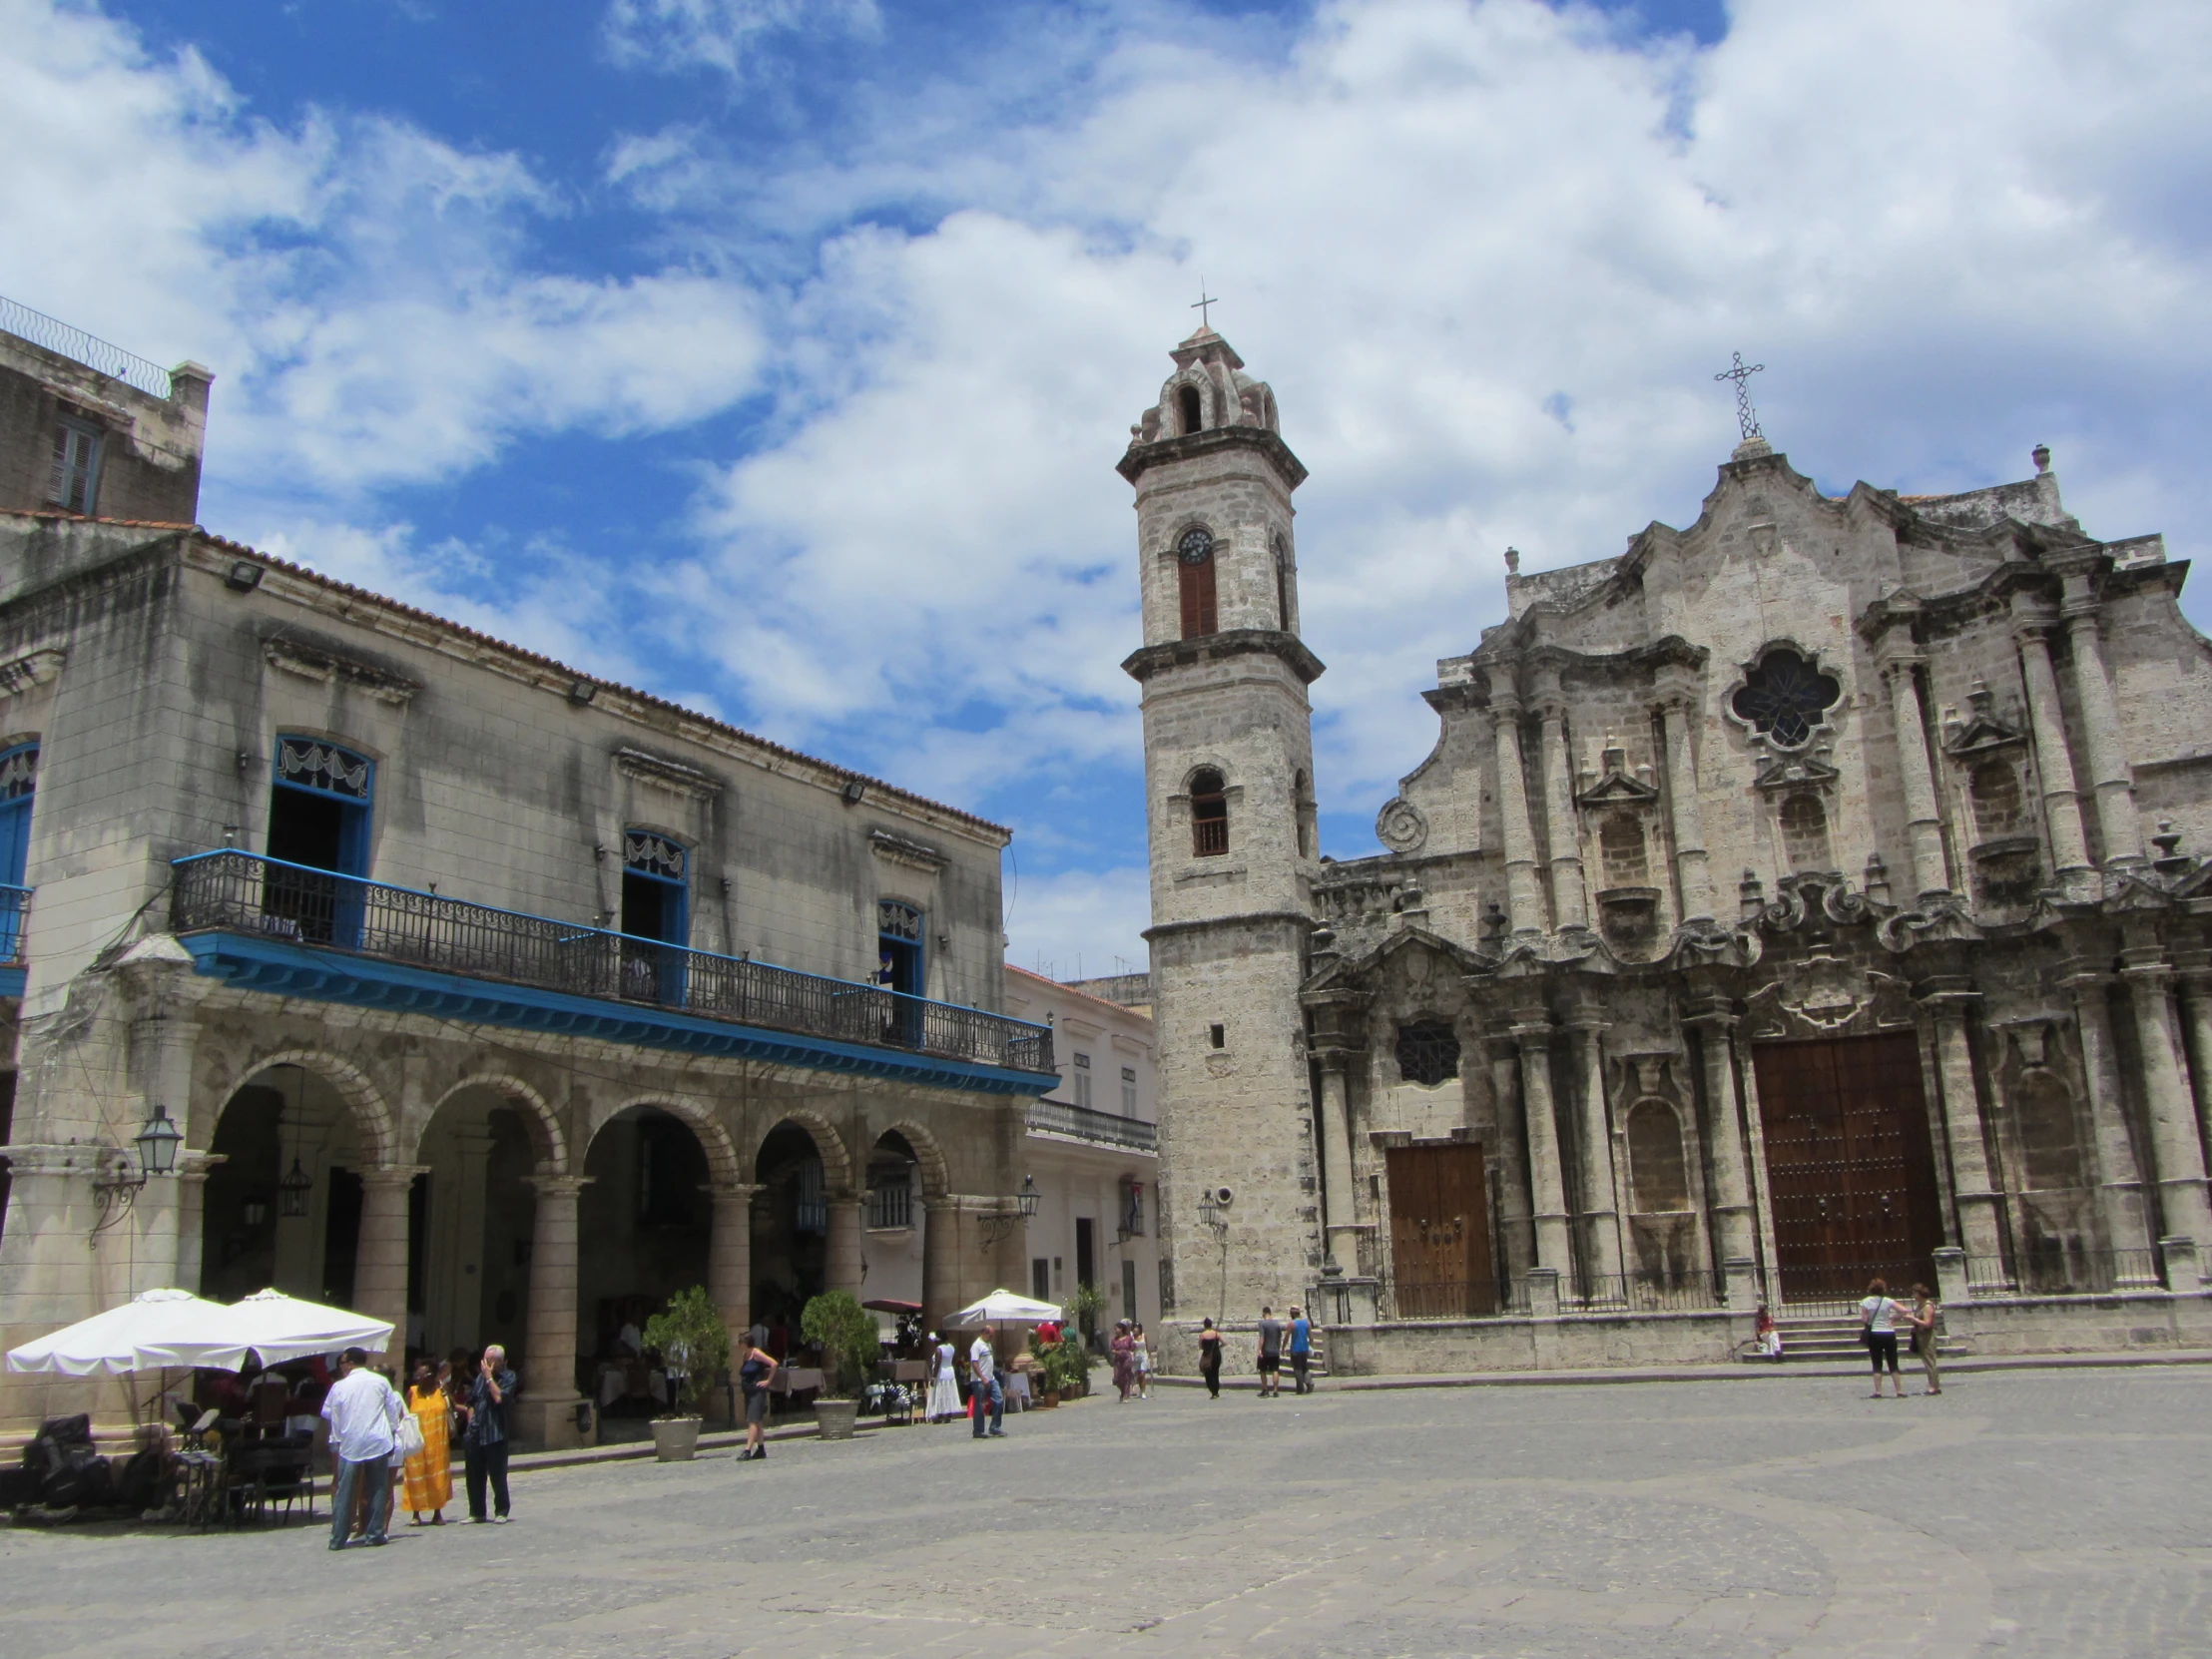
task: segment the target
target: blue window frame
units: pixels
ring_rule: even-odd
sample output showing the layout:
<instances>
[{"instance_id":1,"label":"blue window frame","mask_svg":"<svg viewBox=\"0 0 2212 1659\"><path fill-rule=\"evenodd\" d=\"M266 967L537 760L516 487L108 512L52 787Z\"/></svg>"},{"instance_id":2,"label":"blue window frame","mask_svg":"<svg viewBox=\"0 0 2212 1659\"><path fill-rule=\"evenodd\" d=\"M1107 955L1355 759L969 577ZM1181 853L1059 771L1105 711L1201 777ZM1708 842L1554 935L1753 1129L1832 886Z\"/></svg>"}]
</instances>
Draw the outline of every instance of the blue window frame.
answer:
<instances>
[{"instance_id":1,"label":"blue window frame","mask_svg":"<svg viewBox=\"0 0 2212 1659\"><path fill-rule=\"evenodd\" d=\"M633 940L654 941L674 949L654 949L649 945L625 946L623 980L624 995L680 1006L685 997L684 950L689 944L689 849L673 838L650 830L631 828L624 830L624 864L619 930Z\"/></svg>"},{"instance_id":2,"label":"blue window frame","mask_svg":"<svg viewBox=\"0 0 2212 1659\"><path fill-rule=\"evenodd\" d=\"M13 961L20 950L28 855L39 747L37 743L25 743L0 752L0 882L15 891L0 892L0 961Z\"/></svg>"},{"instance_id":3,"label":"blue window frame","mask_svg":"<svg viewBox=\"0 0 2212 1659\"><path fill-rule=\"evenodd\" d=\"M303 939L352 949L359 940L362 894L355 882L330 878L367 876L375 763L326 740L298 735L279 735L276 746L267 850L270 858L289 867L272 866L265 881L265 911L291 921Z\"/></svg>"},{"instance_id":4,"label":"blue window frame","mask_svg":"<svg viewBox=\"0 0 2212 1659\"><path fill-rule=\"evenodd\" d=\"M884 899L878 902L878 983L902 997L921 998L925 992L925 973L923 911L900 900ZM919 1002L894 1002L886 1026L886 1041L919 1044L922 1011Z\"/></svg>"}]
</instances>

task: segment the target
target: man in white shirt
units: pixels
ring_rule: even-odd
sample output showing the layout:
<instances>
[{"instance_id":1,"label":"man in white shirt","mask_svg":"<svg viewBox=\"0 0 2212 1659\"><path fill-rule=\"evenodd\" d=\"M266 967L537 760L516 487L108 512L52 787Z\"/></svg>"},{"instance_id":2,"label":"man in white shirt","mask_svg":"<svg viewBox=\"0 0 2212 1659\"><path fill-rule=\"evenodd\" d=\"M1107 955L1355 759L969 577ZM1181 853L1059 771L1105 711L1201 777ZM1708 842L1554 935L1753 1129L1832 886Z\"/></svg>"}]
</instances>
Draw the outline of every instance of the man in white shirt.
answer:
<instances>
[{"instance_id":1,"label":"man in white shirt","mask_svg":"<svg viewBox=\"0 0 2212 1659\"><path fill-rule=\"evenodd\" d=\"M357 1347L346 1350L341 1359L341 1377L326 1395L320 1414L330 1423L330 1447L336 1470L330 1550L342 1549L346 1545L357 1484L366 1480L366 1543L379 1546L386 1543L385 1525L390 1476L390 1462L403 1409L399 1396L382 1376L368 1367L366 1352Z\"/></svg>"},{"instance_id":2,"label":"man in white shirt","mask_svg":"<svg viewBox=\"0 0 2212 1659\"><path fill-rule=\"evenodd\" d=\"M989 1416L988 1434L1003 1437L1004 1398L996 1374L991 1329L986 1323L969 1349L973 1437L986 1437L985 1415Z\"/></svg>"}]
</instances>

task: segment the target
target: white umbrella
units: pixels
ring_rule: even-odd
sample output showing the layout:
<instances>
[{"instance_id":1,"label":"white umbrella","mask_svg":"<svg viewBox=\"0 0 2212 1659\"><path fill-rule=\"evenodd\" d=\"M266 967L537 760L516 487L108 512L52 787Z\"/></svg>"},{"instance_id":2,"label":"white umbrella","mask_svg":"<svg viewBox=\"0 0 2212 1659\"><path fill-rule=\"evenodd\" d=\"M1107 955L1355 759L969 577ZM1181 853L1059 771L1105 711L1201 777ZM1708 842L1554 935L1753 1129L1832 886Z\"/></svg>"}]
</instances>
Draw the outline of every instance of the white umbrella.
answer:
<instances>
[{"instance_id":1,"label":"white umbrella","mask_svg":"<svg viewBox=\"0 0 2212 1659\"><path fill-rule=\"evenodd\" d=\"M206 1328L207 1320L228 1310L179 1289L155 1289L120 1306L10 1351L5 1358L8 1371L53 1373L80 1378L101 1375L122 1375L184 1363L166 1355L165 1345L183 1335Z\"/></svg>"},{"instance_id":2,"label":"white umbrella","mask_svg":"<svg viewBox=\"0 0 2212 1659\"><path fill-rule=\"evenodd\" d=\"M395 1328L391 1323L293 1298L272 1289L259 1292L231 1306L204 1304L209 1313L188 1332L159 1347L152 1364L239 1370L251 1351L267 1365L340 1352L354 1346L372 1352L387 1350Z\"/></svg>"},{"instance_id":3,"label":"white umbrella","mask_svg":"<svg viewBox=\"0 0 2212 1659\"><path fill-rule=\"evenodd\" d=\"M1061 1321L1062 1313L1058 1306L1024 1297L999 1289L947 1318L944 1323L949 1328L961 1329L988 1324L1035 1324Z\"/></svg>"}]
</instances>

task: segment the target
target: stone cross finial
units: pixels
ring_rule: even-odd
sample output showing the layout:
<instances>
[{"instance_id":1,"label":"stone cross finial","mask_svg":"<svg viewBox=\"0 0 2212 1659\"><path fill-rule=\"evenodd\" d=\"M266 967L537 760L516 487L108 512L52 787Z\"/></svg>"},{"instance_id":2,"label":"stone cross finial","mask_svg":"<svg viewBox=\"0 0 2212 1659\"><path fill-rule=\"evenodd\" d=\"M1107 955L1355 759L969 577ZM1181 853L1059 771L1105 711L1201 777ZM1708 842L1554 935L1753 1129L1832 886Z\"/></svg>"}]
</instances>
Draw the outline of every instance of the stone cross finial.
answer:
<instances>
[{"instance_id":1,"label":"stone cross finial","mask_svg":"<svg viewBox=\"0 0 2212 1659\"><path fill-rule=\"evenodd\" d=\"M1218 298L1207 294L1202 276L1201 291L1201 299L1188 308L1199 308L1202 312L1202 330L1210 328L1210 307L1212 303L1220 302Z\"/></svg>"},{"instance_id":2,"label":"stone cross finial","mask_svg":"<svg viewBox=\"0 0 2212 1659\"><path fill-rule=\"evenodd\" d=\"M1735 384L1735 394L1741 439L1747 441L1764 438L1748 389L1748 377L1764 370L1764 364L1746 365L1739 351L1732 353L1733 364L1732 369L1715 374L1715 380L1732 380Z\"/></svg>"}]
</instances>

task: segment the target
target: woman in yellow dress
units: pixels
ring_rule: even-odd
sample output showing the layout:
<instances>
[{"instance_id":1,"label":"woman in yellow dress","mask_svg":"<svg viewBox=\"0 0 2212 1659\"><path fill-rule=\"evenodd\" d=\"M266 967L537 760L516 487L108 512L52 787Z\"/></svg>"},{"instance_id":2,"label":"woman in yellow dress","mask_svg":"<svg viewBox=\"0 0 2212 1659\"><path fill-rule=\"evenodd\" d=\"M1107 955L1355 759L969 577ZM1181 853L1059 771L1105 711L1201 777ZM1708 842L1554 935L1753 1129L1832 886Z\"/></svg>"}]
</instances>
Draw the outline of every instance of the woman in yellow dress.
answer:
<instances>
[{"instance_id":1,"label":"woman in yellow dress","mask_svg":"<svg viewBox=\"0 0 2212 1659\"><path fill-rule=\"evenodd\" d=\"M405 1459L403 1475L404 1498L416 1525L443 1525L442 1509L452 1498L451 1462L449 1443L450 1402L430 1364L418 1362L407 1395L407 1404L422 1432L424 1450Z\"/></svg>"}]
</instances>

